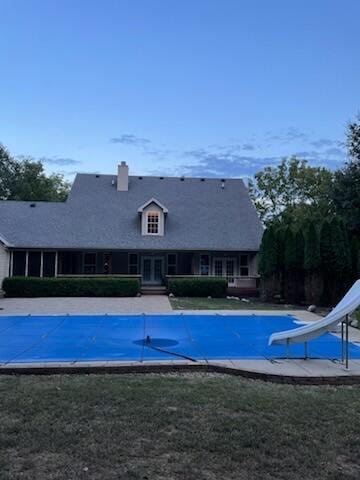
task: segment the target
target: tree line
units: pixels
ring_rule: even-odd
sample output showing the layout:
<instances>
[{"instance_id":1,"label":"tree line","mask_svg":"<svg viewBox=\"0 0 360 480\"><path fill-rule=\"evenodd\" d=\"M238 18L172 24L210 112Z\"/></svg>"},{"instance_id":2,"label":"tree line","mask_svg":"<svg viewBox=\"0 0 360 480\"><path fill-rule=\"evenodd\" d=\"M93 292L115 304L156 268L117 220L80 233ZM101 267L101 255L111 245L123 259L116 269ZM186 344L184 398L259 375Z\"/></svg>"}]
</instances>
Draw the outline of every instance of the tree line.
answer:
<instances>
[{"instance_id":1,"label":"tree line","mask_svg":"<svg viewBox=\"0 0 360 480\"><path fill-rule=\"evenodd\" d=\"M70 187L69 183L65 181L63 176L59 174L46 175L42 162L37 161L30 157L15 158L10 153L1 143L0 145L0 200L46 201L62 201L66 199Z\"/></svg>"},{"instance_id":2,"label":"tree line","mask_svg":"<svg viewBox=\"0 0 360 480\"><path fill-rule=\"evenodd\" d=\"M343 168L332 172L329 168L310 166L307 161L293 157L283 160L277 167L268 167L255 175L254 181L250 183L250 194L266 228L264 233L259 256L259 272L262 277L262 294L266 300L282 299L287 303L311 303L331 305L336 303L349 287L354 280L360 277L360 117L348 125L346 133L346 142L348 159Z\"/></svg>"}]
</instances>

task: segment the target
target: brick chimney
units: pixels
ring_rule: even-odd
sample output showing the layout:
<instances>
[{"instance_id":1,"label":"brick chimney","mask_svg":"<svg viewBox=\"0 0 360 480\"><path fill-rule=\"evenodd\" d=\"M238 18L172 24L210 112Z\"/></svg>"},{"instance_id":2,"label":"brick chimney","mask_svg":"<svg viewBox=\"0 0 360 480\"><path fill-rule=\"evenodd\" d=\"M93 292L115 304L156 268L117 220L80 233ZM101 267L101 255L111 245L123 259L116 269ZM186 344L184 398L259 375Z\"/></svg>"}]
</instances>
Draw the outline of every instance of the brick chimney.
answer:
<instances>
[{"instance_id":1,"label":"brick chimney","mask_svg":"<svg viewBox=\"0 0 360 480\"><path fill-rule=\"evenodd\" d=\"M117 186L117 191L128 191L128 178L129 168L127 165L125 161L122 161L120 165L118 165Z\"/></svg>"}]
</instances>

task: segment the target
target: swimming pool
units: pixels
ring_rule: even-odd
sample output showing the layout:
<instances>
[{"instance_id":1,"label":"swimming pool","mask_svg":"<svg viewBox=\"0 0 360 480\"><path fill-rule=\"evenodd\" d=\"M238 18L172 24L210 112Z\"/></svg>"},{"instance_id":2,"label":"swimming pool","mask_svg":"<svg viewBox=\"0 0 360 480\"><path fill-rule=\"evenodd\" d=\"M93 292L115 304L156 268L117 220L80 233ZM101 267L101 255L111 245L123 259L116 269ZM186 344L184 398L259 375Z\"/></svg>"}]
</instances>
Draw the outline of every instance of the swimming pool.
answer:
<instances>
[{"instance_id":1,"label":"swimming pool","mask_svg":"<svg viewBox=\"0 0 360 480\"><path fill-rule=\"evenodd\" d=\"M203 315L175 314L173 315L111 315L17 316L0 316L0 364L38 362L140 361L169 360L186 359L192 361L218 359L268 359L283 358L287 356L286 348L282 345L268 346L269 335L274 332L298 327L297 319L289 315L225 315L209 314ZM308 343L308 356L314 358L338 359L341 353L341 341L332 334L326 334ZM304 348L302 344L290 346L289 352L291 357L302 358L304 354ZM360 346L349 343L349 357L355 359L360 359Z\"/></svg>"}]
</instances>

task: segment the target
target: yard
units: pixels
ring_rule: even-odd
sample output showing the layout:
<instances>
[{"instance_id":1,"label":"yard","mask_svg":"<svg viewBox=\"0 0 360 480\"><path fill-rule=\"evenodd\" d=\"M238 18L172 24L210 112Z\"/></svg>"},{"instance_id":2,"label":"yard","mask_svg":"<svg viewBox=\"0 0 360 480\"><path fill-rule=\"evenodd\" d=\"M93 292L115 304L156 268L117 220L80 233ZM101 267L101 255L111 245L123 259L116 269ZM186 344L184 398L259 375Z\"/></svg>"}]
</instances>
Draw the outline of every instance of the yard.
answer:
<instances>
[{"instance_id":1,"label":"yard","mask_svg":"<svg viewBox=\"0 0 360 480\"><path fill-rule=\"evenodd\" d=\"M360 421L360 387L300 387L272 384L213 374L151 374L145 375L116 375L28 376L0 377L0 479L7 479L67 479L167 479L191 480L212 479L292 479L358 479L360 475L360 445L359 441Z\"/></svg>"},{"instance_id":2,"label":"yard","mask_svg":"<svg viewBox=\"0 0 360 480\"><path fill-rule=\"evenodd\" d=\"M305 308L303 307L281 304L261 303L257 298L252 299L248 302L234 299L220 298L192 297L171 297L169 298L172 308L175 310L280 310L284 309L288 310L293 308L300 309Z\"/></svg>"}]
</instances>

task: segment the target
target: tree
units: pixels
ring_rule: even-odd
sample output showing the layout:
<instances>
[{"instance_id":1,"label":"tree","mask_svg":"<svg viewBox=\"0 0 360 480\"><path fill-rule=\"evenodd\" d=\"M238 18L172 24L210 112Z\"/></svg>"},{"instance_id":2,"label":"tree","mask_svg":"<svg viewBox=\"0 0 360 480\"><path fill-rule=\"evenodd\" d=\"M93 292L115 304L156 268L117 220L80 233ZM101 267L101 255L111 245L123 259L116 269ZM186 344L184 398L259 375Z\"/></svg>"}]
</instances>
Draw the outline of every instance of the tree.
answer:
<instances>
[{"instance_id":1,"label":"tree","mask_svg":"<svg viewBox=\"0 0 360 480\"><path fill-rule=\"evenodd\" d=\"M321 272L320 240L320 239L314 222L310 222L305 230L304 245L304 269L305 277L304 281L305 299L309 304L318 304L321 302L323 295L323 278Z\"/></svg>"},{"instance_id":2,"label":"tree","mask_svg":"<svg viewBox=\"0 0 360 480\"><path fill-rule=\"evenodd\" d=\"M10 198L14 200L41 201L62 201L66 199L69 187L68 183L64 181L63 175L53 174L48 176L45 174L43 166L41 162L35 162L27 159L22 161L19 165L17 177L14 183L14 189Z\"/></svg>"},{"instance_id":3,"label":"tree","mask_svg":"<svg viewBox=\"0 0 360 480\"><path fill-rule=\"evenodd\" d=\"M349 123L347 129L347 147L350 158L354 161L360 161L360 113L357 117L357 119Z\"/></svg>"},{"instance_id":4,"label":"tree","mask_svg":"<svg viewBox=\"0 0 360 480\"><path fill-rule=\"evenodd\" d=\"M304 298L304 276L303 271L304 249L304 240L302 231L298 230L294 231L292 227L288 226L285 233L283 246L284 258L283 290L285 301L292 303L301 303Z\"/></svg>"},{"instance_id":5,"label":"tree","mask_svg":"<svg viewBox=\"0 0 360 480\"><path fill-rule=\"evenodd\" d=\"M296 243L295 236L291 227L287 227L286 232L284 238L284 265L285 271L292 272L297 266L297 262Z\"/></svg>"},{"instance_id":6,"label":"tree","mask_svg":"<svg viewBox=\"0 0 360 480\"><path fill-rule=\"evenodd\" d=\"M276 232L274 227L269 227L264 233L261 244L259 254L259 272L266 277L271 275L276 272L278 263L277 254L277 249Z\"/></svg>"},{"instance_id":7,"label":"tree","mask_svg":"<svg viewBox=\"0 0 360 480\"><path fill-rule=\"evenodd\" d=\"M322 167L311 167L306 160L301 160L295 157L283 159L279 165L274 167L266 167L255 175L255 180L249 183L249 193L262 220L266 223L272 222L276 219L293 219L294 215L306 218L317 212L320 218L328 214L330 209L329 194L333 180L333 173Z\"/></svg>"},{"instance_id":8,"label":"tree","mask_svg":"<svg viewBox=\"0 0 360 480\"><path fill-rule=\"evenodd\" d=\"M332 194L332 200L336 209L337 214L344 219L347 228L351 235L360 235L360 115L358 119L348 125L347 130L347 144L349 159L344 168L335 173L334 187Z\"/></svg>"},{"instance_id":9,"label":"tree","mask_svg":"<svg viewBox=\"0 0 360 480\"><path fill-rule=\"evenodd\" d=\"M279 293L279 285L281 285L281 280L279 277L279 266L278 251L279 253L278 233L275 226L271 226L265 230L260 248L259 257L259 271L262 275L261 289L263 298L268 301L273 301L275 293Z\"/></svg>"},{"instance_id":10,"label":"tree","mask_svg":"<svg viewBox=\"0 0 360 480\"><path fill-rule=\"evenodd\" d=\"M69 189L69 183L65 181L62 175L55 174L47 175L44 170L43 164L39 161L35 161L31 158L26 158L14 159L5 147L0 144L0 200L48 201L62 201L66 199Z\"/></svg>"},{"instance_id":11,"label":"tree","mask_svg":"<svg viewBox=\"0 0 360 480\"><path fill-rule=\"evenodd\" d=\"M315 226L313 222L311 222L305 231L304 256L304 269L308 272L315 272L319 270L321 265L320 248L319 237Z\"/></svg>"},{"instance_id":12,"label":"tree","mask_svg":"<svg viewBox=\"0 0 360 480\"><path fill-rule=\"evenodd\" d=\"M357 280L360 276L360 243L358 238L354 237L353 238L350 245L351 255L351 265L352 279L353 281Z\"/></svg>"},{"instance_id":13,"label":"tree","mask_svg":"<svg viewBox=\"0 0 360 480\"><path fill-rule=\"evenodd\" d=\"M0 143L0 200L8 199L14 189L14 184L16 179L17 169L16 170L17 164L14 160L10 155L9 151Z\"/></svg>"},{"instance_id":14,"label":"tree","mask_svg":"<svg viewBox=\"0 0 360 480\"><path fill-rule=\"evenodd\" d=\"M322 227L321 232L320 248L321 254L322 268L325 286L324 291L324 299L326 302L335 303L347 288L351 272L350 248L345 228L343 222L337 218L333 218L331 222L325 221Z\"/></svg>"},{"instance_id":15,"label":"tree","mask_svg":"<svg viewBox=\"0 0 360 480\"><path fill-rule=\"evenodd\" d=\"M338 279L348 280L351 269L351 254L349 242L347 232L344 223L340 218L334 217L331 222L332 226L332 234L333 250L335 251L334 266L334 270L338 277Z\"/></svg>"}]
</instances>

